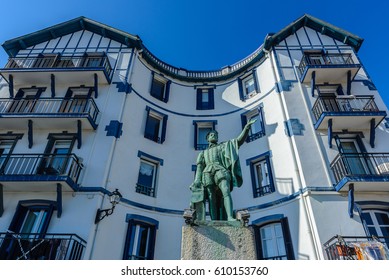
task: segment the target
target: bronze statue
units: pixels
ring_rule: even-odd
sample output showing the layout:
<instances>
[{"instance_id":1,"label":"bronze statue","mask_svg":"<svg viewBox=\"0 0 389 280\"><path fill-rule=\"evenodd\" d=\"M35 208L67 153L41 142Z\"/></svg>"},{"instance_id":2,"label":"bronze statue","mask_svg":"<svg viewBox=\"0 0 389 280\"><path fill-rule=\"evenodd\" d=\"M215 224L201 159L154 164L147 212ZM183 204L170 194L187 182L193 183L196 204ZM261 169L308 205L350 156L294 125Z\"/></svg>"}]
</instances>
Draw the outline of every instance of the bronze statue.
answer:
<instances>
[{"instance_id":1,"label":"bronze statue","mask_svg":"<svg viewBox=\"0 0 389 280\"><path fill-rule=\"evenodd\" d=\"M224 142L218 143L218 135L217 131L213 130L206 135L206 139L209 144L208 148L198 154L197 163L197 168L194 182L189 186L192 192L191 203L191 208L196 210L196 220L205 221L205 201L208 200L209 208L209 213L212 220L225 220L232 221L236 220L233 214L233 204L231 196L231 192L234 187L240 187L243 182L238 154L238 149L245 141L249 133L251 125L257 120L252 118L245 126L239 136L235 139L229 140Z\"/></svg>"}]
</instances>

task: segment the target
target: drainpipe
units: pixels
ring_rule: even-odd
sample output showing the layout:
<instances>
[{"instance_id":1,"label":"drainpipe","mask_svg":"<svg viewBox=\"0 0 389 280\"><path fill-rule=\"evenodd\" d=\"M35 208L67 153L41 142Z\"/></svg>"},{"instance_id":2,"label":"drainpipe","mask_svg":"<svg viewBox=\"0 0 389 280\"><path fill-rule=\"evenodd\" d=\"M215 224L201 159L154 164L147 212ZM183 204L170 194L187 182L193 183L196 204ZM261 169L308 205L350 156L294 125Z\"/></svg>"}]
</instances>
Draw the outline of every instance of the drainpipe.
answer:
<instances>
[{"instance_id":1,"label":"drainpipe","mask_svg":"<svg viewBox=\"0 0 389 280\"><path fill-rule=\"evenodd\" d=\"M316 258L320 260L321 253L320 255L320 250L321 246L318 245L315 237L313 235L318 236L315 230L313 223L312 218L308 205L306 201L306 196L302 193L301 197L302 197L305 212L306 212L307 223L309 227L310 231L310 240L313 247L315 251ZM293 163L295 170L296 176L299 182L300 191L302 191L302 186L306 186L306 183L303 177L301 176L300 171L302 169L297 158L297 149L294 142L293 142L291 137L288 137L289 146L291 151L292 151ZM282 110L283 119L285 120L289 119L289 114L288 116L287 108L284 96L281 92L278 94ZM275 81L278 82L278 78L275 69L272 52L264 50L267 56L269 57L274 78Z\"/></svg>"},{"instance_id":2,"label":"drainpipe","mask_svg":"<svg viewBox=\"0 0 389 280\"><path fill-rule=\"evenodd\" d=\"M105 172L104 173L103 187L107 190L108 181L112 166L112 160L116 146L117 141L117 137L113 142L111 146L109 155L108 160L108 165ZM133 48L131 54L128 67L126 73L124 80L124 82L129 83L131 79L135 62L134 55L135 48ZM99 223L96 223L93 235L91 248L87 259L91 260L94 252L96 239L99 226ZM124 92L124 95L121 108L120 109L118 118L119 122L122 122L124 110L125 105L128 94ZM105 195L103 195L101 199L100 205L100 209L104 208L103 207L104 199ZM107 99L104 110L104 113L107 107L108 101L108 99ZM119 60L119 55L118 58Z\"/></svg>"}]
</instances>

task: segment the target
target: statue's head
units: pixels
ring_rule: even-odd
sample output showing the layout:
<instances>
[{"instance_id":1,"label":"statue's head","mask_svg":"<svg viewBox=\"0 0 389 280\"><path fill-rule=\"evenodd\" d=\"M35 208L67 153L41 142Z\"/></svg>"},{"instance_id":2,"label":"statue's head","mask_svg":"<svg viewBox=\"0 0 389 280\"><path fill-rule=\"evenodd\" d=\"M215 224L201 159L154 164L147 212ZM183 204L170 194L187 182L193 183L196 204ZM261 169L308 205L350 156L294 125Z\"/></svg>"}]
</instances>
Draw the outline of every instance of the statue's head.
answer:
<instances>
[{"instance_id":1,"label":"statue's head","mask_svg":"<svg viewBox=\"0 0 389 280\"><path fill-rule=\"evenodd\" d=\"M206 136L206 140L210 143L217 143L218 141L218 132L216 130L212 130L208 132Z\"/></svg>"}]
</instances>

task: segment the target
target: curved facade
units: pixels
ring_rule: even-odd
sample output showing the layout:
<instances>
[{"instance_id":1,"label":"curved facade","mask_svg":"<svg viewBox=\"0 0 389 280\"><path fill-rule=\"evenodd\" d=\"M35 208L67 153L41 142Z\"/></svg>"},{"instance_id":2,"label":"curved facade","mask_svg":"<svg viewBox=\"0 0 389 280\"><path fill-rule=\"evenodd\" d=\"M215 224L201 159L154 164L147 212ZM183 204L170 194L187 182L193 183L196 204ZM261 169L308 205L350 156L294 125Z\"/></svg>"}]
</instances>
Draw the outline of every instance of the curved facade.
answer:
<instances>
[{"instance_id":1,"label":"curved facade","mask_svg":"<svg viewBox=\"0 0 389 280\"><path fill-rule=\"evenodd\" d=\"M250 223L256 233L257 259L324 259L333 257L329 240L337 235L365 238L372 235L385 236L389 225L382 221L388 218L388 170L385 146L388 130L385 119L387 109L357 56L357 52L363 40L356 36L305 14L281 31L266 37L262 46L242 61L218 71L190 71L168 65L152 55L137 37L84 18L80 18L28 35L5 42L3 46L10 55L10 61L1 69L3 106L0 137L4 172L0 175L1 187L0 228L2 232L1 258L20 258L20 248L11 242L26 232L45 244L52 233L52 240L80 253L73 255L49 255L44 249L34 255L34 251L24 257L91 259L181 259L181 229L185 224L182 216L190 201L189 186L194 179L197 154L206 147L205 134L211 129L218 129L220 141L237 138L247 120L258 119L239 153L244 181L242 187L232 190L234 210L247 209L250 214ZM113 213L95 221L96 209L110 209L109 197L116 188L122 196Z\"/></svg>"}]
</instances>

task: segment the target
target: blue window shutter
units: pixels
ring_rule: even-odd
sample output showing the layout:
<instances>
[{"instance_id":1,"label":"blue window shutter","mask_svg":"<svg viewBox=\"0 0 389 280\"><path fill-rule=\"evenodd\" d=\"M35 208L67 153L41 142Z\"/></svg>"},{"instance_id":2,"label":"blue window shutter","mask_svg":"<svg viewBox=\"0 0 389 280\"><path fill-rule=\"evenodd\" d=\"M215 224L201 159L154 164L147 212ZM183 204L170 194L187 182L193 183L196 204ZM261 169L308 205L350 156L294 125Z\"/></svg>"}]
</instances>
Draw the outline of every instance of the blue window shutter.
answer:
<instances>
[{"instance_id":1,"label":"blue window shutter","mask_svg":"<svg viewBox=\"0 0 389 280\"><path fill-rule=\"evenodd\" d=\"M144 133L144 137L146 134L147 128L149 124L150 114L150 107L146 106L147 115L146 120L145 128Z\"/></svg>"},{"instance_id":2,"label":"blue window shutter","mask_svg":"<svg viewBox=\"0 0 389 280\"><path fill-rule=\"evenodd\" d=\"M281 223L284 239L286 249L287 259L290 260L294 260L294 254L292 241L287 217L285 217L280 220Z\"/></svg>"},{"instance_id":3,"label":"blue window shutter","mask_svg":"<svg viewBox=\"0 0 389 280\"><path fill-rule=\"evenodd\" d=\"M214 109L214 90L213 88L209 88L208 93L209 94L208 99L209 100L208 103L208 109Z\"/></svg>"},{"instance_id":4,"label":"blue window shutter","mask_svg":"<svg viewBox=\"0 0 389 280\"><path fill-rule=\"evenodd\" d=\"M196 110L201 110L203 109L202 102L202 89L200 88L197 89L196 104Z\"/></svg>"},{"instance_id":5,"label":"blue window shutter","mask_svg":"<svg viewBox=\"0 0 389 280\"><path fill-rule=\"evenodd\" d=\"M254 163L252 162L250 162L250 172L252 184L253 196L254 198L259 196L258 195L256 189L256 176L254 168Z\"/></svg>"},{"instance_id":6,"label":"blue window shutter","mask_svg":"<svg viewBox=\"0 0 389 280\"><path fill-rule=\"evenodd\" d=\"M258 93L260 92L258 81L256 73L256 69L253 69L252 72L254 82L255 92Z\"/></svg>"},{"instance_id":7,"label":"blue window shutter","mask_svg":"<svg viewBox=\"0 0 389 280\"><path fill-rule=\"evenodd\" d=\"M241 100L243 101L245 100L244 96L243 87L242 79L240 78L238 78L238 79L239 95Z\"/></svg>"},{"instance_id":8,"label":"blue window shutter","mask_svg":"<svg viewBox=\"0 0 389 280\"><path fill-rule=\"evenodd\" d=\"M163 101L166 103L167 103L169 99L170 89L171 82L170 80L168 81L167 82L165 86L165 90L164 99Z\"/></svg>"},{"instance_id":9,"label":"blue window shutter","mask_svg":"<svg viewBox=\"0 0 389 280\"><path fill-rule=\"evenodd\" d=\"M247 115L245 114L241 114L241 118L242 128L243 129L247 123L248 119L247 121ZM246 137L246 140L245 140L247 143L250 142L249 139L249 137Z\"/></svg>"},{"instance_id":10,"label":"blue window shutter","mask_svg":"<svg viewBox=\"0 0 389 280\"><path fill-rule=\"evenodd\" d=\"M167 123L168 116L166 115L165 114L163 118L161 137L161 144L165 141L166 137L166 133Z\"/></svg>"},{"instance_id":11,"label":"blue window shutter","mask_svg":"<svg viewBox=\"0 0 389 280\"><path fill-rule=\"evenodd\" d=\"M193 123L194 125L194 147L196 150L197 145L198 129L198 123L194 121Z\"/></svg>"},{"instance_id":12,"label":"blue window shutter","mask_svg":"<svg viewBox=\"0 0 389 280\"><path fill-rule=\"evenodd\" d=\"M265 128L264 120L263 115L263 107L259 107L258 110L259 116L259 120L261 123L261 127L263 135L266 135Z\"/></svg>"}]
</instances>

